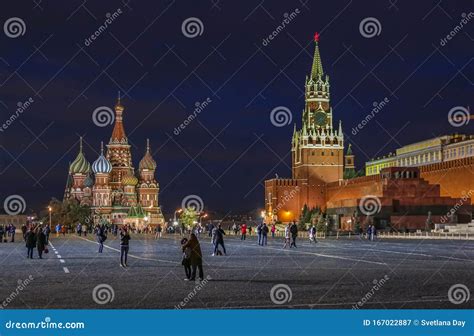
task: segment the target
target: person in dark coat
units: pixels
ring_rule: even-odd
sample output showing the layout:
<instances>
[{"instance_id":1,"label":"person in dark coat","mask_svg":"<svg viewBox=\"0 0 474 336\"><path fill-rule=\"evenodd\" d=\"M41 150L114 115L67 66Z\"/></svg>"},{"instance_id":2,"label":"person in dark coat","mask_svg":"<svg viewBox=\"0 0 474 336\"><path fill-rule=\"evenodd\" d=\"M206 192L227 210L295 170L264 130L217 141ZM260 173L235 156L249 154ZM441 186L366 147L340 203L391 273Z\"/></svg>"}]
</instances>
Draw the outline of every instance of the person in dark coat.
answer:
<instances>
[{"instance_id":1,"label":"person in dark coat","mask_svg":"<svg viewBox=\"0 0 474 336\"><path fill-rule=\"evenodd\" d=\"M261 246L267 245L267 238L269 230L269 229L266 223L263 223L261 235Z\"/></svg>"},{"instance_id":2,"label":"person in dark coat","mask_svg":"<svg viewBox=\"0 0 474 336\"><path fill-rule=\"evenodd\" d=\"M32 228L30 228L27 232L25 236L25 241L27 249L27 258L33 259L33 249L35 248L36 244L36 238L35 233L34 233Z\"/></svg>"},{"instance_id":3,"label":"person in dark coat","mask_svg":"<svg viewBox=\"0 0 474 336\"><path fill-rule=\"evenodd\" d=\"M10 224L9 229L10 236L11 238L10 242L14 242L15 241L16 227L12 224Z\"/></svg>"},{"instance_id":4,"label":"person in dark coat","mask_svg":"<svg viewBox=\"0 0 474 336\"><path fill-rule=\"evenodd\" d=\"M212 255L213 256L217 254L218 250L218 246L221 245L224 253L226 256L226 251L224 243L224 239L223 236L225 235L225 231L221 228L221 224L219 224L217 228L214 228L214 235L213 233L214 239L214 251Z\"/></svg>"},{"instance_id":5,"label":"person in dark coat","mask_svg":"<svg viewBox=\"0 0 474 336\"><path fill-rule=\"evenodd\" d=\"M296 243L296 239L298 234L298 230L296 222L293 222L291 226L290 225L291 241L290 248L293 247L297 248Z\"/></svg>"},{"instance_id":6,"label":"person in dark coat","mask_svg":"<svg viewBox=\"0 0 474 336\"><path fill-rule=\"evenodd\" d=\"M47 244L46 237L41 227L38 227L36 230L36 244L39 258L42 259L42 255L44 250L45 250Z\"/></svg>"},{"instance_id":7,"label":"person in dark coat","mask_svg":"<svg viewBox=\"0 0 474 336\"><path fill-rule=\"evenodd\" d=\"M25 236L27 232L28 228L26 224L24 224L21 226L22 236L25 241Z\"/></svg>"},{"instance_id":8,"label":"person in dark coat","mask_svg":"<svg viewBox=\"0 0 474 336\"><path fill-rule=\"evenodd\" d=\"M191 250L190 262L192 268L192 272L190 280L195 280L197 267L199 270L199 279L202 281L204 277L202 263L202 254L199 241L194 233L192 233L188 242L182 245L182 251L184 252L188 246Z\"/></svg>"},{"instance_id":9,"label":"person in dark coat","mask_svg":"<svg viewBox=\"0 0 474 336\"><path fill-rule=\"evenodd\" d=\"M99 248L98 253L102 253L103 251L103 244L107 238L106 232L105 225L97 225L96 230L96 235L97 241L99 244Z\"/></svg>"},{"instance_id":10,"label":"person in dark coat","mask_svg":"<svg viewBox=\"0 0 474 336\"><path fill-rule=\"evenodd\" d=\"M121 267L127 267L127 260L129 248L129 242L131 238L126 227L122 229L121 228L120 237L120 245L121 249L120 264Z\"/></svg>"}]
</instances>

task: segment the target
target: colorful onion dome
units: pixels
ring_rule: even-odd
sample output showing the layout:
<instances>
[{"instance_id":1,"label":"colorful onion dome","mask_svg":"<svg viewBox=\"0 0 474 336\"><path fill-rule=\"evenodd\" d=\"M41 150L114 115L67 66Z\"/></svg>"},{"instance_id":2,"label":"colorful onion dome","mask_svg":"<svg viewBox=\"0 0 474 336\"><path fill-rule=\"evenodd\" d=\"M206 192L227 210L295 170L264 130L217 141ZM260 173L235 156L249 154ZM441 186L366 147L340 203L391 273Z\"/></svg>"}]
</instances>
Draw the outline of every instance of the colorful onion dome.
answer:
<instances>
[{"instance_id":1,"label":"colorful onion dome","mask_svg":"<svg viewBox=\"0 0 474 336\"><path fill-rule=\"evenodd\" d=\"M83 183L84 183L84 187L88 187L89 188L93 186L94 185L94 181L90 173L88 173L88 174Z\"/></svg>"},{"instance_id":2,"label":"colorful onion dome","mask_svg":"<svg viewBox=\"0 0 474 336\"><path fill-rule=\"evenodd\" d=\"M138 181L137 176L136 178L133 174L129 174L125 176L124 176L121 181L122 185L127 186L133 186L137 185Z\"/></svg>"},{"instance_id":3,"label":"colorful onion dome","mask_svg":"<svg viewBox=\"0 0 474 336\"><path fill-rule=\"evenodd\" d=\"M141 170L146 169L151 170L155 170L157 165L150 153L150 150L149 139L147 139L147 149L145 154L141 161L139 163L139 169Z\"/></svg>"},{"instance_id":4,"label":"colorful onion dome","mask_svg":"<svg viewBox=\"0 0 474 336\"><path fill-rule=\"evenodd\" d=\"M103 142L101 142L101 153L99 157L96 161L94 161L92 165L92 169L95 174L107 174L111 172L112 170L112 166L110 162L106 159L104 155Z\"/></svg>"},{"instance_id":5,"label":"colorful onion dome","mask_svg":"<svg viewBox=\"0 0 474 336\"><path fill-rule=\"evenodd\" d=\"M85 157L83 153L82 137L80 137L80 150L75 160L71 163L70 168L70 172L73 174L87 174L90 170L90 164Z\"/></svg>"}]
</instances>

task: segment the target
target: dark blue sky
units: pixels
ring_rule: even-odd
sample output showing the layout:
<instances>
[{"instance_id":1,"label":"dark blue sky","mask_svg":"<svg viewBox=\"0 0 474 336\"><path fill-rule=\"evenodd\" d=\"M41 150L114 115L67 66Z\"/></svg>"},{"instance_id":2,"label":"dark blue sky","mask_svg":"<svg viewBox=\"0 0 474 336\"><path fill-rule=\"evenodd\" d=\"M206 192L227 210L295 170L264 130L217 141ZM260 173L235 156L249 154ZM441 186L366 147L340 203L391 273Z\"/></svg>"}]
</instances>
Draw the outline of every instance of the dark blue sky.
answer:
<instances>
[{"instance_id":1,"label":"dark blue sky","mask_svg":"<svg viewBox=\"0 0 474 336\"><path fill-rule=\"evenodd\" d=\"M2 123L14 113L18 103L32 98L35 102L1 133L1 200L12 194L22 195L29 208L40 209L52 196L62 198L69 161L73 160L78 150L78 135L84 135L86 156L90 162L96 159L100 141L108 142L113 126L99 127L93 123L92 112L99 106L114 106L118 90L123 91L125 127L132 145L135 167L145 151L145 139L149 136L157 165L157 177L161 185L160 199L165 212L171 212L189 194L200 195L207 209L238 212L263 207L263 180L276 174L290 177L290 143L293 126L275 127L270 120L270 111L279 105L291 109L293 122L301 123L304 79L310 70L314 45L312 38L315 31L321 32L320 49L325 72L330 75L332 102L335 120L342 119L347 142L352 142L358 168L371 157L384 154L404 144L443 134L458 132L472 133L474 123L456 128L448 124L447 113L453 106L471 106L474 75L472 60L474 20L470 21L443 46L439 42L460 23L463 14L473 11L473 1L262 1L87 1L12 1L2 7L1 25L12 17L21 17L26 27L24 35L12 39L0 30L0 115ZM371 110L374 101L380 101L389 98L387 106L363 129L354 137L350 132ZM189 17L200 18L204 28L201 35L191 39L183 35L181 24ZM195 103L208 99L213 101L177 136L172 132L193 110ZM381 33L369 39L361 35L358 24L369 16L380 21ZM102 25L108 13L114 13L119 7L123 13L88 47L84 41ZM278 28L286 14L297 10L301 12L265 47L261 41Z\"/></svg>"}]
</instances>

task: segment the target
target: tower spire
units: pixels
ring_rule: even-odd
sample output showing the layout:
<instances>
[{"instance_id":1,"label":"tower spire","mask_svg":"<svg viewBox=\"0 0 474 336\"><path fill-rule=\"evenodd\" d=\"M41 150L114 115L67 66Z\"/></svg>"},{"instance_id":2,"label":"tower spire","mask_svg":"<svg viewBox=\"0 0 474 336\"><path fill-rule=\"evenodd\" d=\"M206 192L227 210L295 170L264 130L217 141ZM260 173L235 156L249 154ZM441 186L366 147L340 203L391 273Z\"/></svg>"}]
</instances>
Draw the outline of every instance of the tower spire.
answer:
<instances>
[{"instance_id":1,"label":"tower spire","mask_svg":"<svg viewBox=\"0 0 474 336\"><path fill-rule=\"evenodd\" d=\"M104 152L103 141L101 141L101 154L102 156Z\"/></svg>"},{"instance_id":2,"label":"tower spire","mask_svg":"<svg viewBox=\"0 0 474 336\"><path fill-rule=\"evenodd\" d=\"M319 76L323 76L323 68L322 66L318 43L319 43L320 36L318 32L316 32L314 36L315 46L313 61L311 72L311 79L315 79Z\"/></svg>"},{"instance_id":3,"label":"tower spire","mask_svg":"<svg viewBox=\"0 0 474 336\"><path fill-rule=\"evenodd\" d=\"M79 140L80 144L80 153L84 152L83 151L83 139L81 135Z\"/></svg>"}]
</instances>

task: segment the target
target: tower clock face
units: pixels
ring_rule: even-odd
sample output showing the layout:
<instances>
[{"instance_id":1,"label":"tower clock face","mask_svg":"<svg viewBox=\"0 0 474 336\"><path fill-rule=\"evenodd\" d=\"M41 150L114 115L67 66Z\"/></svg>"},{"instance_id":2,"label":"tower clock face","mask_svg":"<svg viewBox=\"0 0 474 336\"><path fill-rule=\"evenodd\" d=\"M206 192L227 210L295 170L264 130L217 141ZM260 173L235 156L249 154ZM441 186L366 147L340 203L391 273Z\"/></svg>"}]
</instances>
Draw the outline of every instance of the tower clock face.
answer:
<instances>
[{"instance_id":1,"label":"tower clock face","mask_svg":"<svg viewBox=\"0 0 474 336\"><path fill-rule=\"evenodd\" d=\"M322 126L326 125L327 121L327 116L325 112L316 112L314 116L314 120L317 126Z\"/></svg>"}]
</instances>

